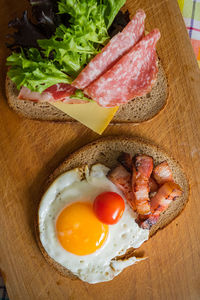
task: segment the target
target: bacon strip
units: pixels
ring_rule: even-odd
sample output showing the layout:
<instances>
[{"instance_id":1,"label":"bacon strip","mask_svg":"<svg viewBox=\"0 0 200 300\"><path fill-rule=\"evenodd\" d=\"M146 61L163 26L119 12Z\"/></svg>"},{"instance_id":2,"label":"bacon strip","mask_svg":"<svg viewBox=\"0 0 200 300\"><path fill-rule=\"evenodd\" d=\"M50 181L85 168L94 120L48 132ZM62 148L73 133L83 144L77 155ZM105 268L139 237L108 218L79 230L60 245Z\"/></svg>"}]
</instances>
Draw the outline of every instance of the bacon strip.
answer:
<instances>
[{"instance_id":1,"label":"bacon strip","mask_svg":"<svg viewBox=\"0 0 200 300\"><path fill-rule=\"evenodd\" d=\"M158 208L163 211L164 210L166 209L174 198L181 195L182 193L182 191L179 185L173 182L166 182L161 186L155 196L151 198L151 207L152 211L154 211Z\"/></svg>"},{"instance_id":2,"label":"bacon strip","mask_svg":"<svg viewBox=\"0 0 200 300\"><path fill-rule=\"evenodd\" d=\"M157 165L153 171L153 175L156 181L159 185L161 185L166 182L173 181L173 177L172 172L167 162L168 161L165 161Z\"/></svg>"},{"instance_id":3,"label":"bacon strip","mask_svg":"<svg viewBox=\"0 0 200 300\"><path fill-rule=\"evenodd\" d=\"M150 230L152 226L156 224L159 218L159 216L149 215L149 217L145 220L142 219L144 218L141 218L140 214L136 220L136 222L141 228Z\"/></svg>"},{"instance_id":4,"label":"bacon strip","mask_svg":"<svg viewBox=\"0 0 200 300\"><path fill-rule=\"evenodd\" d=\"M131 174L120 164L108 174L108 178L122 191L126 199L135 212L135 209L136 211L134 196L132 191L131 182Z\"/></svg>"},{"instance_id":5,"label":"bacon strip","mask_svg":"<svg viewBox=\"0 0 200 300\"><path fill-rule=\"evenodd\" d=\"M160 216L163 211L167 210L167 209L172 201L173 201L182 194L182 191L179 185L173 182L167 182L162 185L159 189L157 193L153 198L152 196L151 203L152 213L149 217L149 218L144 221L139 217L138 222L141 227L145 229L149 229L153 226L152 225L156 224Z\"/></svg>"},{"instance_id":6,"label":"bacon strip","mask_svg":"<svg viewBox=\"0 0 200 300\"><path fill-rule=\"evenodd\" d=\"M149 179L149 183L150 193L157 192L158 188L158 185L155 180L151 177Z\"/></svg>"},{"instance_id":7,"label":"bacon strip","mask_svg":"<svg viewBox=\"0 0 200 300\"><path fill-rule=\"evenodd\" d=\"M132 187L133 193L135 197L135 201L136 207L138 214L145 215L147 215L151 213L149 200L149 179L151 175L153 168L153 161L152 157L144 155L138 155L135 160L135 164L136 168L134 167L133 166L132 181Z\"/></svg>"},{"instance_id":8,"label":"bacon strip","mask_svg":"<svg viewBox=\"0 0 200 300\"><path fill-rule=\"evenodd\" d=\"M143 10L138 10L133 18L126 26L123 31L114 36L106 46L102 49L100 53L95 56L83 70L73 82L72 85L80 89L83 89L96 79L106 71L124 54L140 40L144 33L144 21L146 16Z\"/></svg>"},{"instance_id":9,"label":"bacon strip","mask_svg":"<svg viewBox=\"0 0 200 300\"><path fill-rule=\"evenodd\" d=\"M139 226L145 229L150 229L153 225L157 223L162 213L167 210L172 201L173 201L178 197L182 195L181 187L173 181L172 173L167 162L166 161L160 164L153 170L153 161L152 157L145 155L137 155L135 158L135 165L130 154L122 152L118 159L121 164L117 166L114 170L109 173L108 178L116 185L117 185L124 194L128 202L131 206L138 214L137 222ZM164 182L159 188L158 184L152 177L152 171L158 182ZM155 193L153 197L149 198L149 192ZM129 172L130 168L132 172ZM167 178L169 181L166 182Z\"/></svg>"}]
</instances>

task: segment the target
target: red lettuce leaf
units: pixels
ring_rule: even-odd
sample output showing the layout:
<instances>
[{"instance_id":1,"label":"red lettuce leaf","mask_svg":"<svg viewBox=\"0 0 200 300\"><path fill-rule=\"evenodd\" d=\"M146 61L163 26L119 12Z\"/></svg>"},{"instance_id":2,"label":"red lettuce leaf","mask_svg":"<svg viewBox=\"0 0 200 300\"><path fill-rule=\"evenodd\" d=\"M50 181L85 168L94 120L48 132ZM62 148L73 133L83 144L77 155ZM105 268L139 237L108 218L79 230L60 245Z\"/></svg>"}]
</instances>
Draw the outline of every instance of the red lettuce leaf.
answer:
<instances>
[{"instance_id":1,"label":"red lettuce leaf","mask_svg":"<svg viewBox=\"0 0 200 300\"><path fill-rule=\"evenodd\" d=\"M17 18L9 22L8 26L15 29L15 33L7 35L8 38L12 39L13 42L7 43L7 47L13 50L20 51L20 48L27 48L32 47L39 48L37 41L43 39L48 39L54 34L56 29L60 24L69 25L68 21L70 17L66 14L58 15L58 7L57 0L29 0L31 7L31 13L29 17L27 11L24 12L21 18Z\"/></svg>"}]
</instances>

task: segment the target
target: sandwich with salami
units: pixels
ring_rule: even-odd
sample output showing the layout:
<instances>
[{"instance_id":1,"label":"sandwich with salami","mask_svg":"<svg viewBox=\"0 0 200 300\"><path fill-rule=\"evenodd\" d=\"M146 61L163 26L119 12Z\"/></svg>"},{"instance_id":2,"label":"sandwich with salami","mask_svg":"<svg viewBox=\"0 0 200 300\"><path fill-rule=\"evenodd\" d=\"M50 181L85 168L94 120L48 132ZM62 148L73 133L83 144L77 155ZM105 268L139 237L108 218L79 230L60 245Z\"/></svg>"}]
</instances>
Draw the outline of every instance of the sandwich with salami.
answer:
<instances>
[{"instance_id":1,"label":"sandwich with salami","mask_svg":"<svg viewBox=\"0 0 200 300\"><path fill-rule=\"evenodd\" d=\"M98 121L102 131L111 122L127 122L138 123L150 119L164 107L167 97L167 80L161 63L157 55L156 46L161 36L160 31L154 28L147 33L145 29L146 13L139 8L132 16L125 8L125 0L109 1L61 0L57 1L49 0L30 1L32 12L29 18L26 10L21 19L16 19L10 22L8 26L16 28L14 34L9 36L12 40L8 46L13 52L7 59L8 70L6 82L6 92L9 105L17 112L26 117L34 119L58 121L70 121L74 118L96 131L91 125L86 124L93 114Z\"/></svg>"}]
</instances>

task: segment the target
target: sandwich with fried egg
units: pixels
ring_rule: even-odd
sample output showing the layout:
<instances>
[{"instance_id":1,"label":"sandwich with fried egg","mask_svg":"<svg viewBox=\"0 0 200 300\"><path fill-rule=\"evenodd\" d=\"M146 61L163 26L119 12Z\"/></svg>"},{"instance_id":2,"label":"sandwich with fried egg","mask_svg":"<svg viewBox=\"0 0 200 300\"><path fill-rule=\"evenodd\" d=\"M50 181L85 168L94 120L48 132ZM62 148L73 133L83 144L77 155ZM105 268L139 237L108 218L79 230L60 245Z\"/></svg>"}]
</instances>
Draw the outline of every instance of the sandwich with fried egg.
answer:
<instances>
[{"instance_id":1,"label":"sandwich with fried egg","mask_svg":"<svg viewBox=\"0 0 200 300\"><path fill-rule=\"evenodd\" d=\"M40 202L36 222L36 234L39 247L48 263L63 275L72 278L78 278L89 283L97 283L111 280L125 268L143 259L134 256L134 251L160 229L162 229L177 217L186 205L189 193L189 185L183 170L177 162L156 146L139 138L113 137L107 137L88 144L70 155L53 173L50 177L45 188L46 190Z\"/></svg>"}]
</instances>

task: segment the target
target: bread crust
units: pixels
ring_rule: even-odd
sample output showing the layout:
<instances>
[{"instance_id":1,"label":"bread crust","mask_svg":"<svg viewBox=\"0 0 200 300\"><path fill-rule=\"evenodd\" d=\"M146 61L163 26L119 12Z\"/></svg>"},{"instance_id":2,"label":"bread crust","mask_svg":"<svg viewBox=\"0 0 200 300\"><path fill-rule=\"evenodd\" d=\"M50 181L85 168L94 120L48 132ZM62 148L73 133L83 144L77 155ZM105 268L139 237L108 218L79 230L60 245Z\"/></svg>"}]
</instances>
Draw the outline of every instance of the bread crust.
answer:
<instances>
[{"instance_id":1,"label":"bread crust","mask_svg":"<svg viewBox=\"0 0 200 300\"><path fill-rule=\"evenodd\" d=\"M120 123L130 123L137 124L151 119L157 115L165 106L167 102L168 94L168 88L167 79L165 75L164 70L160 61L158 61L159 72L158 73L156 82L153 87L150 93L146 95L141 97L137 97L126 104L120 106L111 123L115 124ZM7 76L5 86L6 94L8 101L9 106L16 112L21 116L31 119L53 121L72 122L76 122L75 120L55 107L50 104L51 103L43 102L37 103L32 101L26 100L19 100L17 97L19 92L16 87L16 86Z\"/></svg>"},{"instance_id":2,"label":"bread crust","mask_svg":"<svg viewBox=\"0 0 200 300\"><path fill-rule=\"evenodd\" d=\"M128 152L134 155L141 153L147 154L152 156L156 165L165 160L169 163L176 183L180 185L183 191L183 195L173 202L171 204L167 211L162 214L157 224L153 225L150 231L150 237L156 233L160 229L162 229L177 217L183 210L188 200L189 194L189 184L182 168L178 163L161 149L150 142L137 137L110 136L112 137L108 137L102 138L90 143L71 154L61 163L49 177L44 187L43 192L48 188L57 177L63 173L72 169L78 167L88 164L89 167L96 163L102 163L111 168L117 165L117 158L122 150L123 151ZM52 266L62 275L75 280L77 277L68 270L53 260L46 252L41 243L39 236L40 235L39 230L38 213L37 215L35 225L37 242L41 251L48 263ZM134 249L129 249L123 258L127 258L134 255Z\"/></svg>"}]
</instances>

